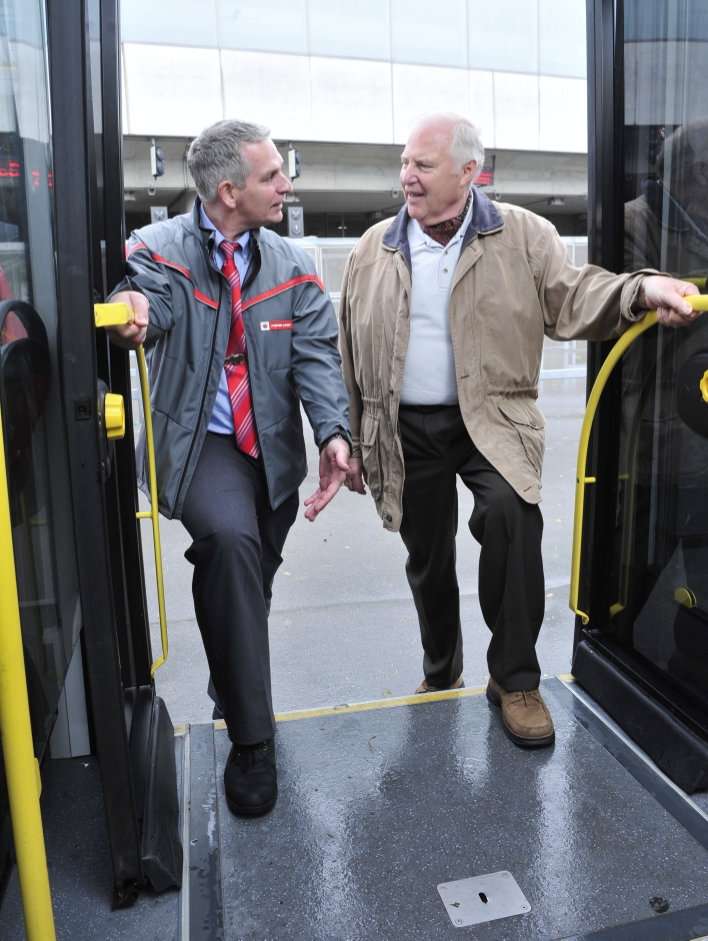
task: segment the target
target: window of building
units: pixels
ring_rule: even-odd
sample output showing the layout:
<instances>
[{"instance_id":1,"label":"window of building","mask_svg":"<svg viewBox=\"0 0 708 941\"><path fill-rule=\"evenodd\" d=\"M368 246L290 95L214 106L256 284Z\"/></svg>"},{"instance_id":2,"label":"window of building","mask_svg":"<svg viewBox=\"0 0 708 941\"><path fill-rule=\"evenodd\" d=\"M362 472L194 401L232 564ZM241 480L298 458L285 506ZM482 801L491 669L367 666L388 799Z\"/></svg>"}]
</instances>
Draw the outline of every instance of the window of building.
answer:
<instances>
[{"instance_id":1,"label":"window of building","mask_svg":"<svg viewBox=\"0 0 708 941\"><path fill-rule=\"evenodd\" d=\"M539 0L539 72L544 75L556 75L585 78L586 74L586 12L584 0Z\"/></svg>"},{"instance_id":2,"label":"window of building","mask_svg":"<svg viewBox=\"0 0 708 941\"><path fill-rule=\"evenodd\" d=\"M495 0L494 4L486 0L468 0L468 22L469 66L476 69L488 69L534 73L538 71L538 8L535 0Z\"/></svg>"},{"instance_id":3,"label":"window of building","mask_svg":"<svg viewBox=\"0 0 708 941\"><path fill-rule=\"evenodd\" d=\"M216 0L217 4L219 47L264 50L276 52L308 53L306 0Z\"/></svg>"},{"instance_id":4,"label":"window of building","mask_svg":"<svg viewBox=\"0 0 708 941\"><path fill-rule=\"evenodd\" d=\"M121 22L122 38L124 42L150 43L169 45L183 45L217 47L216 0L132 0L121 0Z\"/></svg>"},{"instance_id":5,"label":"window of building","mask_svg":"<svg viewBox=\"0 0 708 941\"><path fill-rule=\"evenodd\" d=\"M388 60L391 54L390 35L390 16L388 0L307 0L309 43L310 54L322 56L367 58Z\"/></svg>"},{"instance_id":6,"label":"window of building","mask_svg":"<svg viewBox=\"0 0 708 941\"><path fill-rule=\"evenodd\" d=\"M393 61L417 63L466 68L467 64L467 0L440 0L436 5L434 18L430 14L430 4L425 0L391 0L391 40Z\"/></svg>"}]
</instances>

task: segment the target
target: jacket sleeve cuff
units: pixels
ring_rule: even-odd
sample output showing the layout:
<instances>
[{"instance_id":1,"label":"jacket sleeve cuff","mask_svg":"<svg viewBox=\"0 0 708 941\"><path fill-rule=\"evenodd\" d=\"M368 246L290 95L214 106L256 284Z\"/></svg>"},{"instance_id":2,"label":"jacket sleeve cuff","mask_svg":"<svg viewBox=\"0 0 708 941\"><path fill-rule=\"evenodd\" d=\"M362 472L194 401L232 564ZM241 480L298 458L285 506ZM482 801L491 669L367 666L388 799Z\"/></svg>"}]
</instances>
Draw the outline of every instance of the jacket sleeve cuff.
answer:
<instances>
[{"instance_id":1,"label":"jacket sleeve cuff","mask_svg":"<svg viewBox=\"0 0 708 941\"><path fill-rule=\"evenodd\" d=\"M352 451L352 445L350 436L342 431L338 431L325 438L319 448L320 454L324 449L332 440L337 439L345 441L348 446L351 457Z\"/></svg>"},{"instance_id":2,"label":"jacket sleeve cuff","mask_svg":"<svg viewBox=\"0 0 708 941\"><path fill-rule=\"evenodd\" d=\"M645 277L655 275L667 277L672 277L671 274L653 269L642 269L627 278L622 291L620 304L621 314L623 318L631 322L636 322L642 320L647 312L648 308L640 307L638 301L642 283Z\"/></svg>"}]
</instances>

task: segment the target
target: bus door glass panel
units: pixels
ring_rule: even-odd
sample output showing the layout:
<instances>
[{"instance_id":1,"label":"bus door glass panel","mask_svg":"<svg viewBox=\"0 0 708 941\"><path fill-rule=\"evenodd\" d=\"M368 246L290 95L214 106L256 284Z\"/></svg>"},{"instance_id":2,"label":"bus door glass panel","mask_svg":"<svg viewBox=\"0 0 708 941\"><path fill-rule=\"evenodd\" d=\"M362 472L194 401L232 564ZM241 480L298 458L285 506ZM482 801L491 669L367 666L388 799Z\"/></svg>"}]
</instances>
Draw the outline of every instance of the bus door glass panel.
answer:
<instances>
[{"instance_id":1,"label":"bus door glass panel","mask_svg":"<svg viewBox=\"0 0 708 941\"><path fill-rule=\"evenodd\" d=\"M679 332L659 325L635 342L623 359L618 484L613 553L610 629L616 640L704 708L708 707L708 403L702 399L699 383L708 366L708 316ZM624 267L629 273L647 267L694 281L704 293L708 271L708 4L699 0L624 0L624 90L625 94L624 159Z\"/></svg>"},{"instance_id":2,"label":"bus door glass panel","mask_svg":"<svg viewBox=\"0 0 708 941\"><path fill-rule=\"evenodd\" d=\"M41 755L53 724L60 692L81 624L64 423L58 369L52 176L44 6L39 0L0 0L0 384L15 556L35 749Z\"/></svg>"}]
</instances>

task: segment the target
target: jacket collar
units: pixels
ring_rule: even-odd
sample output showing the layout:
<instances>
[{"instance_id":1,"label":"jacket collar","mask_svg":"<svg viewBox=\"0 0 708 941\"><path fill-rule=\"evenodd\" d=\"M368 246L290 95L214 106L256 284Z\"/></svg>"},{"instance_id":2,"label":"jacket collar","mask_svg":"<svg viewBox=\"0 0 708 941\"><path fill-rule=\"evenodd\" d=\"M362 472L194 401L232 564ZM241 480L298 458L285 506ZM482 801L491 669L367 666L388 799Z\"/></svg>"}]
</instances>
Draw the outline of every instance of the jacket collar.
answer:
<instances>
[{"instance_id":1,"label":"jacket collar","mask_svg":"<svg viewBox=\"0 0 708 941\"><path fill-rule=\"evenodd\" d=\"M199 236L203 244L211 256L213 250L214 234L214 230L203 227L201 219L201 208L202 204L199 196L197 196L190 214L190 223L192 228Z\"/></svg>"},{"instance_id":2,"label":"jacket collar","mask_svg":"<svg viewBox=\"0 0 708 941\"><path fill-rule=\"evenodd\" d=\"M203 244L211 257L214 247L214 229L204 227L201 218L201 210L202 204L198 195L195 200L193 208L190 214L190 223L195 232L197 232ZM251 251L259 252L259 229L250 230Z\"/></svg>"},{"instance_id":3,"label":"jacket collar","mask_svg":"<svg viewBox=\"0 0 708 941\"><path fill-rule=\"evenodd\" d=\"M475 189L471 217L462 239L462 250L476 236L490 234L502 228L504 221L491 200L480 189ZM407 232L409 216L405 203L383 236L382 243L388 248L401 251L406 259L409 269L411 265L411 258Z\"/></svg>"},{"instance_id":4,"label":"jacket collar","mask_svg":"<svg viewBox=\"0 0 708 941\"><path fill-rule=\"evenodd\" d=\"M201 199L197 196L192 210L190 214L190 224L200 239L210 259L213 253L215 238L213 229L205 228L201 221ZM250 233L250 244L251 260L242 287L242 291L251 283L260 269L261 265L260 229L252 229Z\"/></svg>"}]
</instances>

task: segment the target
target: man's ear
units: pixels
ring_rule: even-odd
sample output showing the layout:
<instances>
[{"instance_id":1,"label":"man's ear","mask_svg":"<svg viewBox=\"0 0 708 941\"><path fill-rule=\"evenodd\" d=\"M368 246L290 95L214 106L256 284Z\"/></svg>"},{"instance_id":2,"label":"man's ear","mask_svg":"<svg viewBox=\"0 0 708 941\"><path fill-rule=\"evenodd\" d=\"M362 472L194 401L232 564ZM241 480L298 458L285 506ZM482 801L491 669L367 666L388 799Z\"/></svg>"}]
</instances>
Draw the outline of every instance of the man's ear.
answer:
<instances>
[{"instance_id":1,"label":"man's ear","mask_svg":"<svg viewBox=\"0 0 708 941\"><path fill-rule=\"evenodd\" d=\"M228 181L222 181L217 188L217 193L218 197L227 209L231 210L235 209L239 201L240 192L234 184Z\"/></svg>"},{"instance_id":2,"label":"man's ear","mask_svg":"<svg viewBox=\"0 0 708 941\"><path fill-rule=\"evenodd\" d=\"M477 168L477 160L472 160L463 166L461 173L462 179L465 183L470 183L476 172Z\"/></svg>"}]
</instances>

